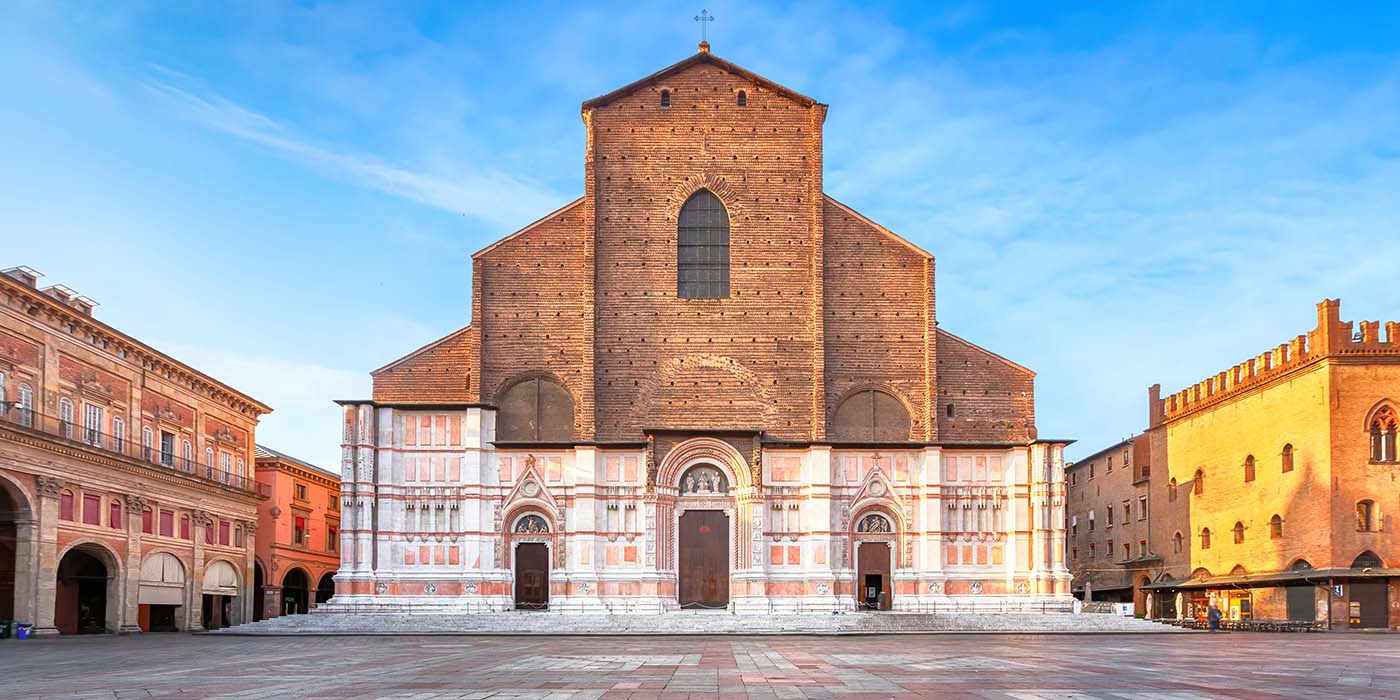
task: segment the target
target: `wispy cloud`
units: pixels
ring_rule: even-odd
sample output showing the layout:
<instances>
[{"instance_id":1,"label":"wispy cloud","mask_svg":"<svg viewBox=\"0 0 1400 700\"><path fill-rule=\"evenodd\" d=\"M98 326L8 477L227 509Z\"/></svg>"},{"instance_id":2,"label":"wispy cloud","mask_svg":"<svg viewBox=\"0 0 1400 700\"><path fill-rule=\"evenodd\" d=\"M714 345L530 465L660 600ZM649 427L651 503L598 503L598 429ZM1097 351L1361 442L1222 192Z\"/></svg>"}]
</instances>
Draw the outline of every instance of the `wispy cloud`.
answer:
<instances>
[{"instance_id":1,"label":"wispy cloud","mask_svg":"<svg viewBox=\"0 0 1400 700\"><path fill-rule=\"evenodd\" d=\"M1337 17L1326 31L1217 4L1196 9L1119 4L1093 12L962 2L939 15L923 4L715 2L710 37L718 54L830 104L824 138L827 191L937 255L940 323L1037 371L1038 420L1043 434L1079 438L1086 452L1143 427L1145 387L1157 381L1174 390L1308 328L1313 301L1341 295L1349 318L1394 317L1392 261L1400 257L1400 63L1393 34L1369 30L1360 50L1343 34L1386 10ZM228 358L194 347L188 360L277 406L262 432L274 445L319 461L334 452L334 395L364 395L365 371L466 323L469 309L466 254L569 200L582 189L583 139L577 104L680 59L695 47L694 6L400 5L349 2L142 9L96 6L97 22L54 3L28 6L48 18L8 33L0 17L0 74L13 86L0 114L30 136L0 159L0 217L63 235L26 241L23 255L48 255L70 280L102 279L112 290L77 285L109 302L106 314L128 310L137 336L167 332L141 305L162 292L155 277L106 277L105 259L76 264L72 241L100 250L118 230L138 249L170 250L172 269L207 270L207 246L173 247L195 228L212 240L252 231L243 270L205 273L174 310L204 322L204 307L258 320L279 346L238 333L225 338ZM270 188L239 160L248 152L269 152L295 165ZM161 150L158 168L131 167L143 150ZM179 174L206 166L212 181L191 186ZM166 135L169 115L203 127ZM245 295L231 283L257 275L259 288ZM209 321L188 337L223 333ZM148 120L152 100L165 110Z\"/></svg>"},{"instance_id":2,"label":"wispy cloud","mask_svg":"<svg viewBox=\"0 0 1400 700\"><path fill-rule=\"evenodd\" d=\"M487 167L473 172L450 174L432 174L399 167L369 156L342 152L316 145L269 117L230 100L213 91L196 92L176 86L172 81L151 76L143 85L182 115L208 128L255 143L326 175L428 206L467 216L509 229L523 225L564 201L563 197L528 179ZM162 78L182 78L178 72L159 70Z\"/></svg>"},{"instance_id":3,"label":"wispy cloud","mask_svg":"<svg viewBox=\"0 0 1400 700\"><path fill-rule=\"evenodd\" d=\"M222 347L168 341L160 338L152 338L154 345L266 404L275 410L258 428L257 439L262 444L287 452L325 468L339 471L339 408L332 402L336 399L362 398L368 395L369 376L359 369L343 369L310 362L300 362L281 357L237 351Z\"/></svg>"}]
</instances>

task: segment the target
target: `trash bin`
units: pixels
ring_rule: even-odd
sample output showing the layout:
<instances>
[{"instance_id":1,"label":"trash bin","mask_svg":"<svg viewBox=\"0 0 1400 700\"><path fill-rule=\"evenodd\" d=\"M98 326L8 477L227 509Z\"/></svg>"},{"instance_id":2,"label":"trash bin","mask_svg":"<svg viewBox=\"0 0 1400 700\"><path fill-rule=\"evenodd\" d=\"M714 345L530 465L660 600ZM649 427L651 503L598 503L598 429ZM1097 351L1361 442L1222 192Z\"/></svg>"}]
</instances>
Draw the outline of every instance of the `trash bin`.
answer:
<instances>
[{"instance_id":1,"label":"trash bin","mask_svg":"<svg viewBox=\"0 0 1400 700\"><path fill-rule=\"evenodd\" d=\"M30 631L33 625L24 623L16 623L15 627L16 629L16 639L29 639Z\"/></svg>"}]
</instances>

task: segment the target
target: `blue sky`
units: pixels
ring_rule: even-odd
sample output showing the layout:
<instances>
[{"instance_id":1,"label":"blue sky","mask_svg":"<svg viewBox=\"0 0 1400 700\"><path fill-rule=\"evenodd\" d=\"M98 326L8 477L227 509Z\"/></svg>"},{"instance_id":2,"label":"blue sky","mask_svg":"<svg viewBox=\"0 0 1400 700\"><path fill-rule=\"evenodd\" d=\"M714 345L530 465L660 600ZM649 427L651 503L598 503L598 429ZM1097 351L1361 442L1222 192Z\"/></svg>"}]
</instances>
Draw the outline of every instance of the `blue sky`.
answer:
<instances>
[{"instance_id":1,"label":"blue sky","mask_svg":"<svg viewBox=\"0 0 1400 700\"><path fill-rule=\"evenodd\" d=\"M0 264L27 264L100 301L99 317L276 407L259 428L259 442L334 469L338 460L337 398L366 397L369 371L469 321L469 254L581 194L583 133L578 104L693 53L702 5L718 18L709 29L715 53L831 105L825 131L827 191L936 255L941 326L1036 370L1040 435L1080 439L1070 455L1084 455L1145 426L1147 385L1173 391L1313 328L1316 301L1341 296L1346 319L1400 319L1394 288L1400 242L1400 4L1100 3L1065 9L1061 3L698 4L234 3L74 3L19 0L0 19Z\"/></svg>"}]
</instances>

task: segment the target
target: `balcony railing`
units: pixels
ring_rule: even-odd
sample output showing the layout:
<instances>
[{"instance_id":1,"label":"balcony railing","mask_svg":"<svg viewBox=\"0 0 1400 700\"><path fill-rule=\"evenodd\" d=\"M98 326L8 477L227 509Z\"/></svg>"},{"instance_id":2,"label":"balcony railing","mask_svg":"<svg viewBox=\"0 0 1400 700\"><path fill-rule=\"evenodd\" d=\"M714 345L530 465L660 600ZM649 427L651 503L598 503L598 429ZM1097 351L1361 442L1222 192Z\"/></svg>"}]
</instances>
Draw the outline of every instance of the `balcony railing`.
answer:
<instances>
[{"instance_id":1,"label":"balcony railing","mask_svg":"<svg viewBox=\"0 0 1400 700\"><path fill-rule=\"evenodd\" d=\"M0 404L0 422L16 425L40 433L81 444L97 451L126 457L182 473L204 481L263 496L270 496L270 487L251 478L187 459L159 446L145 446L124 436L114 436L69 420L13 405Z\"/></svg>"}]
</instances>

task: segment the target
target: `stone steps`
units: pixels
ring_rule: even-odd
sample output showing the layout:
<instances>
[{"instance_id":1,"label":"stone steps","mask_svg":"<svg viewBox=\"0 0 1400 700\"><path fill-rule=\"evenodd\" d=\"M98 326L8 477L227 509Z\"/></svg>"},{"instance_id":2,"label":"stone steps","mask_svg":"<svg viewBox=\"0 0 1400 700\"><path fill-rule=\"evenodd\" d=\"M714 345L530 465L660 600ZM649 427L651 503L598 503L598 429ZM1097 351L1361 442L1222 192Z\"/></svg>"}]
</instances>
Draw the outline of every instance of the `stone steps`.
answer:
<instances>
[{"instance_id":1,"label":"stone steps","mask_svg":"<svg viewBox=\"0 0 1400 700\"><path fill-rule=\"evenodd\" d=\"M999 614L867 612L836 614L794 614L738 615L722 611L683 611L654 615L625 615L511 611L473 614L424 612L398 613L324 612L275 618L221 630L212 634L257 635L413 635L424 634L587 635L766 635L785 634L808 635L929 633L934 632L1041 633L1181 633L1178 628L1133 618L1099 614Z\"/></svg>"}]
</instances>

